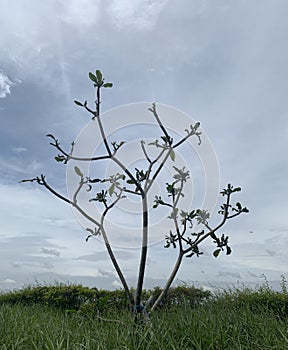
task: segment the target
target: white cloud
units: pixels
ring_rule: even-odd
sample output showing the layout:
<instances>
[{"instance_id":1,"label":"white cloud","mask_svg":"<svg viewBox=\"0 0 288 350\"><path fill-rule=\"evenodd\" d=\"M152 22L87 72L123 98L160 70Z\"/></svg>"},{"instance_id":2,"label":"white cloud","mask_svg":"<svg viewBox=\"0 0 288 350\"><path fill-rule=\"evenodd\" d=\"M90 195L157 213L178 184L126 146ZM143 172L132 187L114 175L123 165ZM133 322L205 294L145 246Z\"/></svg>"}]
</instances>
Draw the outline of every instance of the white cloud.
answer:
<instances>
[{"instance_id":1,"label":"white cloud","mask_svg":"<svg viewBox=\"0 0 288 350\"><path fill-rule=\"evenodd\" d=\"M9 286L13 285L16 285L17 283L15 280L7 278L8 279L6 279L2 282L6 285L11 285Z\"/></svg>"},{"instance_id":2,"label":"white cloud","mask_svg":"<svg viewBox=\"0 0 288 350\"><path fill-rule=\"evenodd\" d=\"M17 147L13 148L13 151L18 153L22 153L27 151L27 148L23 147Z\"/></svg>"},{"instance_id":3,"label":"white cloud","mask_svg":"<svg viewBox=\"0 0 288 350\"><path fill-rule=\"evenodd\" d=\"M122 285L118 280L115 280L112 282L112 286L117 289L124 287Z\"/></svg>"},{"instance_id":4,"label":"white cloud","mask_svg":"<svg viewBox=\"0 0 288 350\"><path fill-rule=\"evenodd\" d=\"M72 0L68 2L66 1L63 2L63 14L61 15L61 19L70 24L85 26L89 26L93 25L98 21L99 15L99 10L100 0Z\"/></svg>"},{"instance_id":5,"label":"white cloud","mask_svg":"<svg viewBox=\"0 0 288 350\"><path fill-rule=\"evenodd\" d=\"M57 226L57 233L56 238L60 237L68 231L79 230L70 208L60 201L56 199L48 193L45 193L42 188L28 184L7 185L0 184L1 199L0 208L1 216L6 219L2 221L0 232L0 238L5 237L17 237L34 234L39 235L39 239L47 234L50 236L55 230L55 223L45 221L45 217L51 217L54 215L65 222L62 227Z\"/></svg>"},{"instance_id":6,"label":"white cloud","mask_svg":"<svg viewBox=\"0 0 288 350\"><path fill-rule=\"evenodd\" d=\"M36 171L37 171L43 167L43 163L33 160L33 161L28 163L28 162L23 161L23 159L18 159L12 158L8 159L1 159L0 157L0 166L7 171L9 170L9 171L21 173L29 174L33 174L34 175Z\"/></svg>"},{"instance_id":7,"label":"white cloud","mask_svg":"<svg viewBox=\"0 0 288 350\"><path fill-rule=\"evenodd\" d=\"M4 283L9 284L15 284L17 283L13 280L9 278L6 278L4 281Z\"/></svg>"},{"instance_id":8,"label":"white cloud","mask_svg":"<svg viewBox=\"0 0 288 350\"><path fill-rule=\"evenodd\" d=\"M0 72L0 98L4 98L9 94L11 93L11 89L10 88L15 85L13 82L11 82L9 78L4 74Z\"/></svg>"},{"instance_id":9,"label":"white cloud","mask_svg":"<svg viewBox=\"0 0 288 350\"><path fill-rule=\"evenodd\" d=\"M154 26L157 21L157 19L165 5L167 4L167 0L158 1L152 0L113 0L108 8L108 12L112 18L113 23L115 24L118 29L122 29L124 27L132 27L139 30L151 30Z\"/></svg>"}]
</instances>

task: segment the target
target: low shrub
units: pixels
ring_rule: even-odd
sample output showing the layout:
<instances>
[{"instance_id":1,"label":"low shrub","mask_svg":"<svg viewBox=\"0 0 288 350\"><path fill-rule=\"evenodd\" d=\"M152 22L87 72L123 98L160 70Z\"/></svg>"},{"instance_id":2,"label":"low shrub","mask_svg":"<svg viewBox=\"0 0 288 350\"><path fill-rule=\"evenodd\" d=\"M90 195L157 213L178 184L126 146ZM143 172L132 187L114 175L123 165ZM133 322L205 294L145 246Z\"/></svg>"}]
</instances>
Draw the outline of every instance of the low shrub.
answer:
<instances>
[{"instance_id":1,"label":"low shrub","mask_svg":"<svg viewBox=\"0 0 288 350\"><path fill-rule=\"evenodd\" d=\"M225 291L216 297L215 300L216 303L221 304L221 309L231 309L232 307L241 310L244 308L248 308L250 310L255 313L264 311L273 313L276 316L282 319L288 317L288 295L287 291L283 290L281 292L273 290L268 286L264 285L255 290L247 288L241 289L243 290L238 289Z\"/></svg>"},{"instance_id":2,"label":"low shrub","mask_svg":"<svg viewBox=\"0 0 288 350\"><path fill-rule=\"evenodd\" d=\"M124 290L119 290L111 291L85 287L81 285L69 285L60 284L51 286L29 286L16 291L0 295L0 304L6 303L15 304L19 303L28 304L42 304L67 310L81 310L86 312L91 311L103 312L108 310L110 311L127 310L128 306L126 295ZM169 290L160 307L168 307L174 305L184 305L194 307L201 304L210 297L211 293L194 287L182 286L178 286ZM144 302L148 300L151 295L156 298L160 294L161 290L158 286L152 290L143 290L143 298Z\"/></svg>"},{"instance_id":3,"label":"low shrub","mask_svg":"<svg viewBox=\"0 0 288 350\"><path fill-rule=\"evenodd\" d=\"M191 286L181 285L168 290L167 294L162 301L160 305L160 308L172 306L173 305L178 306L185 306L196 307L201 305L211 297L211 292ZM162 290L157 286L152 292L153 298L157 299Z\"/></svg>"}]
</instances>

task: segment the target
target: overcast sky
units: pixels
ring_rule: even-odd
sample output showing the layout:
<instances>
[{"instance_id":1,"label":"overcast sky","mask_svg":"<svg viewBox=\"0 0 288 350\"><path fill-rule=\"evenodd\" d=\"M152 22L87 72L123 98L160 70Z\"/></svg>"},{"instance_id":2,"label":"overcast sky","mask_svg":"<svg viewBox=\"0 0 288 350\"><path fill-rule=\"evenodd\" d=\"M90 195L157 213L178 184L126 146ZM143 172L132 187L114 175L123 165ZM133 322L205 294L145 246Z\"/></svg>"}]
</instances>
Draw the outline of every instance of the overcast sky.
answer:
<instances>
[{"instance_id":1,"label":"overcast sky","mask_svg":"<svg viewBox=\"0 0 288 350\"><path fill-rule=\"evenodd\" d=\"M179 118L160 114L173 132L181 132L180 121L182 117L189 123L200 120L205 143L200 146L193 142L193 151L184 148L175 161L188 166L193 177L193 185L186 189L189 198L192 186L196 205L205 197L205 190L225 187L228 182L242 187L242 192L234 198L248 207L251 212L228 223L222 232L229 235L233 252L231 256L212 257L213 247L210 241L203 245L204 255L199 258L185 259L177 280L204 286L217 284L232 285L239 283L262 283L264 273L270 281L280 280L288 272L287 159L288 114L287 99L288 83L287 0L68 0L33 1L0 0L0 129L1 135L0 176L0 289L19 287L28 283L57 281L78 282L101 288L113 288L121 286L100 240L85 241L87 233L68 205L58 199L36 184L19 184L19 180L45 174L50 184L60 192L66 194L66 165L56 163L54 157L57 153L45 135L52 132L68 151L70 144L91 121L90 116L74 104L73 100L94 102L94 90L87 73L100 68L107 80L114 83L113 89L103 91L102 112L131 103L156 103L170 106ZM132 170L140 162L135 150L141 139L163 135L151 125L153 119L145 104L138 104L144 114L138 113L134 124L130 107L116 109L117 113L108 112L105 125L107 132L126 141L126 155L135 155L135 162L127 158ZM126 216L131 204L117 209L114 217L116 221L111 233L113 247L130 285L135 285L139 252L136 245L140 237L134 222L139 217L134 213L129 220ZM165 233L151 227L149 255L145 287L161 285L173 266L176 251L163 249ZM166 229L167 221L159 217L151 211L151 218ZM110 171L97 164L93 169L96 178L103 169ZM162 183L172 173L168 169ZM217 223L217 208L212 218Z\"/></svg>"}]
</instances>

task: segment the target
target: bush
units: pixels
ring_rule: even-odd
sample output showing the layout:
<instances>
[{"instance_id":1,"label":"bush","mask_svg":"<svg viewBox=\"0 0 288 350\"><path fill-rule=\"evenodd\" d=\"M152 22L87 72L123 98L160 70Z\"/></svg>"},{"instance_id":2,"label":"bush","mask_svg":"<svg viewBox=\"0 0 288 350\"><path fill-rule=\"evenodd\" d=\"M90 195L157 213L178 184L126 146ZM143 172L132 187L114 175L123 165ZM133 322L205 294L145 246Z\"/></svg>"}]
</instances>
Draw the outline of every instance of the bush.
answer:
<instances>
[{"instance_id":1,"label":"bush","mask_svg":"<svg viewBox=\"0 0 288 350\"><path fill-rule=\"evenodd\" d=\"M127 310L128 306L126 295L124 290L119 290L111 291L85 287L81 285L68 285L60 284L53 286L29 286L20 290L0 295L0 304L6 303L15 304L19 303L28 304L42 304L67 310L80 310L86 313L97 312ZM168 307L174 305L188 305L194 307L201 304L210 297L211 293L194 287L180 286L175 288L170 288L166 296L161 304L161 307ZM144 304L153 294L153 298L157 298L162 290L158 286L152 290L143 290L143 296ZM135 291L131 290L132 294Z\"/></svg>"},{"instance_id":2,"label":"bush","mask_svg":"<svg viewBox=\"0 0 288 350\"><path fill-rule=\"evenodd\" d=\"M192 307L196 307L203 304L207 300L211 297L211 292L207 291L197 288L193 287L189 287L185 285L172 288L168 290L167 294L161 302L160 307L168 307L174 305L183 305ZM153 292L153 297L156 299L159 295L161 293L161 289L158 287L156 287Z\"/></svg>"},{"instance_id":3,"label":"bush","mask_svg":"<svg viewBox=\"0 0 288 350\"><path fill-rule=\"evenodd\" d=\"M81 305L89 300L96 300L97 289L92 288L84 287L80 285L68 285L60 284L53 286L29 286L17 291L4 294L0 295L0 303L7 303L14 304L18 303L29 304L34 304L38 303L46 305L60 308L65 309L72 309L77 310Z\"/></svg>"},{"instance_id":4,"label":"bush","mask_svg":"<svg viewBox=\"0 0 288 350\"><path fill-rule=\"evenodd\" d=\"M241 290L239 289L226 291L221 295L217 296L215 302L221 304L221 309L231 309L232 307L240 310L244 308L247 308L255 313L266 311L271 312L276 316L282 319L288 317L288 293L282 290L281 292L275 291L266 285L254 290L247 288Z\"/></svg>"}]
</instances>

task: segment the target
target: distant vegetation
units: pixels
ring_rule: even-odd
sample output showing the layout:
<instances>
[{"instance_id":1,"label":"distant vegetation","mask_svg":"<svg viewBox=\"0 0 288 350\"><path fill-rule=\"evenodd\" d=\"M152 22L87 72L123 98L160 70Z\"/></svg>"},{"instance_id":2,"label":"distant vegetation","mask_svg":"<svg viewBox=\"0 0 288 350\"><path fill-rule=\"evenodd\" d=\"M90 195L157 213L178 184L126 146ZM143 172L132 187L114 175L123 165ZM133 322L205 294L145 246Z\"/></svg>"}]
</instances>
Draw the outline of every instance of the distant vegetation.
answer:
<instances>
[{"instance_id":1,"label":"distant vegetation","mask_svg":"<svg viewBox=\"0 0 288 350\"><path fill-rule=\"evenodd\" d=\"M59 284L57 285L47 286L43 285L26 287L20 290L0 295L0 304L6 303L11 304L22 304L27 305L38 304L70 311L80 311L84 313L88 312L90 317L94 313L111 313L111 311L128 311L129 304L124 290L119 290L111 291L94 288L83 287L82 285L71 285ZM173 305L183 305L196 306L202 304L212 296L210 292L193 287L179 286L175 288L171 288L161 303L161 307L169 307ZM143 296L146 301L152 296L156 298L162 292L158 286L152 290L143 290ZM135 292L132 288L131 293L134 294Z\"/></svg>"},{"instance_id":2,"label":"distant vegetation","mask_svg":"<svg viewBox=\"0 0 288 350\"><path fill-rule=\"evenodd\" d=\"M165 350L192 349L198 350L213 349L217 350L258 349L288 349L288 293L283 280L281 292L277 292L271 289L267 283L255 290L246 288L229 290L216 294L192 287L182 286L171 289L158 310L151 316L151 321L141 326L135 324L130 316L126 295L122 290L110 291L87 288L80 285L32 286L21 290L0 295L0 349L42 349L74 350L83 349L140 349L161 349ZM144 291L143 299L147 300L150 296L162 292L158 287L152 291Z\"/></svg>"}]
</instances>

